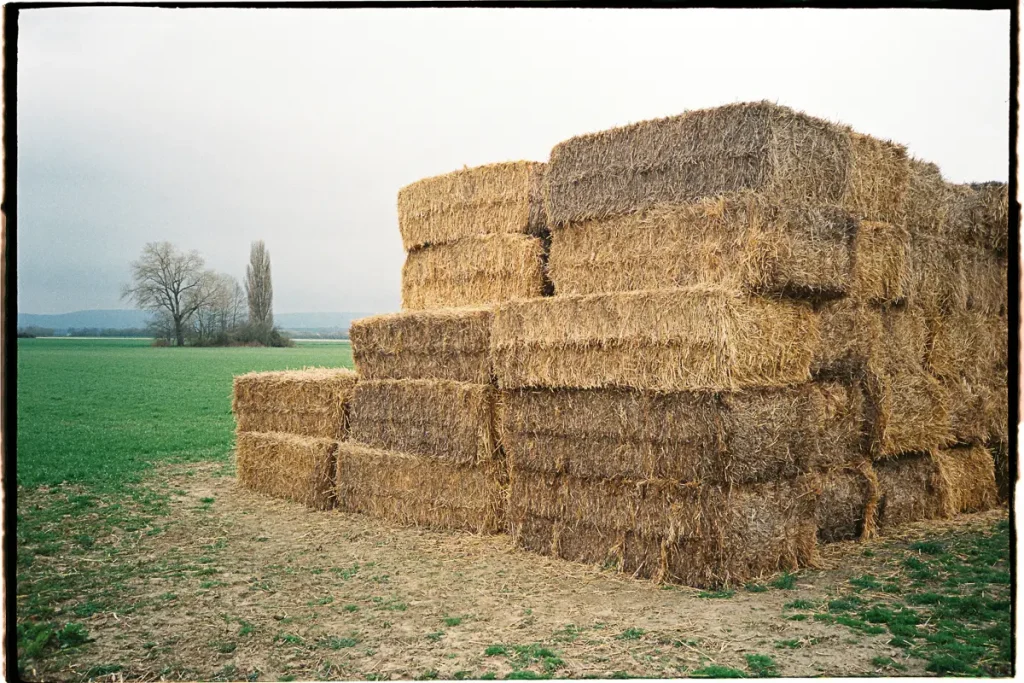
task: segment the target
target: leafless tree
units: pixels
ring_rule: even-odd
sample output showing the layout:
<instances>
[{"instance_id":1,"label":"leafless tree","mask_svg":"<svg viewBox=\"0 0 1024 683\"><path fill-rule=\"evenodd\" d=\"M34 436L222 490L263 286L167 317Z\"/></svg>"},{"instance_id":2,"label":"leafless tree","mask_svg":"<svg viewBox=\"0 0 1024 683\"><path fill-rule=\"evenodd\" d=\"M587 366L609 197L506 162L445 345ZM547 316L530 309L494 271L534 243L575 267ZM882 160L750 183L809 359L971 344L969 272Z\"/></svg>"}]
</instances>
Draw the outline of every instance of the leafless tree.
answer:
<instances>
[{"instance_id":1,"label":"leafless tree","mask_svg":"<svg viewBox=\"0 0 1024 683\"><path fill-rule=\"evenodd\" d=\"M169 315L176 345L184 346L187 326L193 315L209 301L215 290L211 285L213 278L212 273L204 269L204 261L197 251L181 252L168 242L147 243L139 260L132 262L132 284L122 286L121 297L133 301L139 308Z\"/></svg>"},{"instance_id":2,"label":"leafless tree","mask_svg":"<svg viewBox=\"0 0 1024 683\"><path fill-rule=\"evenodd\" d=\"M251 244L250 262L246 270L246 293L249 310L249 323L263 333L268 333L273 326L272 303L272 292L270 258L263 241L259 240Z\"/></svg>"},{"instance_id":3,"label":"leafless tree","mask_svg":"<svg viewBox=\"0 0 1024 683\"><path fill-rule=\"evenodd\" d=\"M226 343L231 332L242 322L242 316L245 306L245 297L241 286L234 277L224 274L211 274L209 280L210 294L205 304L197 310L193 318L192 329L198 342L207 342Z\"/></svg>"}]
</instances>

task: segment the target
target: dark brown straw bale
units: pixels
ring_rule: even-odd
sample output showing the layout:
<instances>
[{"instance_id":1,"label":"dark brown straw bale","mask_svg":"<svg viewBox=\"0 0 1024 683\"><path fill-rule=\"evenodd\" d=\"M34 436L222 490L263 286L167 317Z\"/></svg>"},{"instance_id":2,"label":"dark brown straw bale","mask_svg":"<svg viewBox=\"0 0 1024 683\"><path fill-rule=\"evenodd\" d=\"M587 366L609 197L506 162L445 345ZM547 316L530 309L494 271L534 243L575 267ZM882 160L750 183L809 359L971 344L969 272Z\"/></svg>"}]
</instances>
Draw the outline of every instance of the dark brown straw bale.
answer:
<instances>
[{"instance_id":1,"label":"dark brown straw bale","mask_svg":"<svg viewBox=\"0 0 1024 683\"><path fill-rule=\"evenodd\" d=\"M733 104L640 123L577 137L555 145L548 165L545 200L550 224L559 225L642 210L658 203L681 203L742 190L761 192L785 204L797 200L837 204L867 218L889 221L899 204L906 183L907 163L904 147L854 134L847 128L767 102Z\"/></svg>"},{"instance_id":2,"label":"dark brown straw bale","mask_svg":"<svg viewBox=\"0 0 1024 683\"><path fill-rule=\"evenodd\" d=\"M864 457L866 447L864 399L860 386L835 382L823 382L779 389L752 390L721 394L723 449L718 457L705 456L700 469L704 481L741 483L791 479L805 472L838 466Z\"/></svg>"},{"instance_id":3,"label":"dark brown straw bale","mask_svg":"<svg viewBox=\"0 0 1024 683\"><path fill-rule=\"evenodd\" d=\"M847 293L851 284L850 244L856 224L849 215L835 207L810 205L782 205L749 191L682 204L661 204L636 213L581 222L553 230L548 273L559 295L659 289L702 284L716 284L732 289L807 297L834 297Z\"/></svg>"},{"instance_id":4,"label":"dark brown straw bale","mask_svg":"<svg viewBox=\"0 0 1024 683\"><path fill-rule=\"evenodd\" d=\"M408 253L402 272L402 305L404 310L415 310L482 305L515 299L541 296L546 288L545 244L543 239L521 234L491 234L481 236L467 237L448 244L420 248Z\"/></svg>"},{"instance_id":5,"label":"dark brown straw bale","mask_svg":"<svg viewBox=\"0 0 1024 683\"><path fill-rule=\"evenodd\" d=\"M540 472L565 473L587 478L674 479L688 482L699 477L701 464L716 457L721 448L720 413L717 397L706 393L656 393L617 389L597 390L527 390L503 392L499 431L503 450L513 468Z\"/></svg>"},{"instance_id":6,"label":"dark brown straw bale","mask_svg":"<svg viewBox=\"0 0 1024 683\"><path fill-rule=\"evenodd\" d=\"M881 310L850 298L844 298L815 305L815 315L819 322L820 344L814 355L812 363L812 371L815 377L837 377L851 379L862 377L870 359L875 355L884 332Z\"/></svg>"},{"instance_id":7,"label":"dark brown straw bale","mask_svg":"<svg viewBox=\"0 0 1024 683\"><path fill-rule=\"evenodd\" d=\"M459 466L432 458L423 458L398 452L374 449L352 442L339 444L337 464L337 498L339 510L364 514L400 525L462 530L478 533L496 533L504 529L504 503L503 469L496 463L492 462L477 466Z\"/></svg>"},{"instance_id":8,"label":"dark brown straw bale","mask_svg":"<svg viewBox=\"0 0 1024 683\"><path fill-rule=\"evenodd\" d=\"M350 330L353 357L357 371L363 379L442 379L486 384L491 379L490 354L492 307L470 307L396 313L372 316L353 321Z\"/></svg>"},{"instance_id":9,"label":"dark brown straw bale","mask_svg":"<svg viewBox=\"0 0 1024 683\"><path fill-rule=\"evenodd\" d=\"M405 249L412 250L430 244L446 244L464 237L487 234L536 232L544 229L541 186L544 163L519 161L492 164L465 169L421 180L404 187L398 193L399 226Z\"/></svg>"},{"instance_id":10,"label":"dark brown straw bale","mask_svg":"<svg viewBox=\"0 0 1024 683\"><path fill-rule=\"evenodd\" d=\"M232 409L236 418L238 430L246 432L282 432L334 439L344 439L347 431L347 408L359 376L351 370L339 368L311 368L305 370L258 372L235 376L233 382Z\"/></svg>"},{"instance_id":11,"label":"dark brown straw bale","mask_svg":"<svg viewBox=\"0 0 1024 683\"><path fill-rule=\"evenodd\" d=\"M492 362L499 386L507 389L531 387L578 388L628 387L667 391L732 390L754 386L770 387L799 383L809 379L812 355L818 344L817 321L808 305L753 298L709 286L679 289L578 296L563 296L503 303L496 309L492 334Z\"/></svg>"},{"instance_id":12,"label":"dark brown straw bale","mask_svg":"<svg viewBox=\"0 0 1024 683\"><path fill-rule=\"evenodd\" d=\"M825 543L871 537L874 524L874 505L879 498L878 482L870 461L864 460L859 462L832 468L823 473L819 480L820 490L816 512L818 540Z\"/></svg>"},{"instance_id":13,"label":"dark brown straw bale","mask_svg":"<svg viewBox=\"0 0 1024 683\"><path fill-rule=\"evenodd\" d=\"M895 224L869 221L860 221L854 240L853 273L850 295L856 301L874 303L903 301L910 295L908 265L910 242L910 233L903 227Z\"/></svg>"},{"instance_id":14,"label":"dark brown straw bale","mask_svg":"<svg viewBox=\"0 0 1024 683\"><path fill-rule=\"evenodd\" d=\"M934 459L931 453L916 453L873 463L878 478L880 495L878 510L878 526L883 530L909 522L938 518L944 515L944 504L941 479L938 475Z\"/></svg>"},{"instance_id":15,"label":"dark brown straw bale","mask_svg":"<svg viewBox=\"0 0 1024 683\"><path fill-rule=\"evenodd\" d=\"M950 237L959 242L979 247L1005 257L1008 244L1009 222L1009 197L1007 184L998 182L986 182L967 185L954 185L950 225Z\"/></svg>"},{"instance_id":16,"label":"dark brown straw bale","mask_svg":"<svg viewBox=\"0 0 1024 683\"><path fill-rule=\"evenodd\" d=\"M457 464L475 464L494 459L498 453L493 431L493 399L491 386L443 380L414 379L410 380L364 380L357 386L350 408L350 439L371 447L448 461Z\"/></svg>"},{"instance_id":17,"label":"dark brown straw bale","mask_svg":"<svg viewBox=\"0 0 1024 683\"><path fill-rule=\"evenodd\" d=\"M816 558L815 522L816 488L803 479L738 487L684 486L667 482L620 482L585 480L565 476L512 472L509 514L515 528L544 529L529 541L528 548L572 559L602 563L622 557L622 569L630 574L699 586L712 586L742 582L763 573L812 565ZM531 520L538 518L553 522L550 533L545 525Z\"/></svg>"},{"instance_id":18,"label":"dark brown straw bale","mask_svg":"<svg viewBox=\"0 0 1024 683\"><path fill-rule=\"evenodd\" d=\"M988 449L992 456L994 465L994 476L996 481L998 498L999 502L1006 502L1009 498L1010 490L1015 487L1016 482L1011 473L1011 467L1008 443L1004 441L996 441L988 444Z\"/></svg>"},{"instance_id":19,"label":"dark brown straw bale","mask_svg":"<svg viewBox=\"0 0 1024 683\"><path fill-rule=\"evenodd\" d=\"M331 509L334 505L334 484L335 460L338 444L335 440L281 433L263 433L239 432L237 436L236 459L238 481L241 486L270 496L295 501L317 510Z\"/></svg>"}]
</instances>

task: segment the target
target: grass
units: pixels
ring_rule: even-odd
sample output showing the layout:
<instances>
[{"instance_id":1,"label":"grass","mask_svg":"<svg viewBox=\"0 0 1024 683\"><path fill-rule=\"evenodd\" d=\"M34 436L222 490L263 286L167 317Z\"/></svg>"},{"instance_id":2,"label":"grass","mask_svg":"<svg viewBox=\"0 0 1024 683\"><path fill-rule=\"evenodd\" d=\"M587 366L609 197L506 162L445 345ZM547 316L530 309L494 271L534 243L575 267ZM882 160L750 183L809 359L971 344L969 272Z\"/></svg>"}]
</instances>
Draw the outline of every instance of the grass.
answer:
<instances>
[{"instance_id":1,"label":"grass","mask_svg":"<svg viewBox=\"0 0 1024 683\"><path fill-rule=\"evenodd\" d=\"M926 660L926 671L939 675L960 675L1000 677L1011 674L1012 649L1009 523L1004 519L983 532L949 533L940 538L906 544L891 542L884 546L889 554L885 567L895 571L882 582L873 574L861 574L849 580L848 592L829 601L813 615L815 620L844 626L855 632L871 635L889 634L888 644L903 649L908 655ZM872 663L877 668L900 671L906 668L890 659L880 658Z\"/></svg>"},{"instance_id":2,"label":"grass","mask_svg":"<svg viewBox=\"0 0 1024 683\"><path fill-rule=\"evenodd\" d=\"M300 368L313 365L353 367L349 344L300 344L293 348L152 348L147 340L95 339L21 339L17 347L17 483L22 486L55 485L65 481L90 485L118 486L137 479L151 464L164 460L203 460L225 458L233 445L233 420L230 410L232 376L250 371Z\"/></svg>"},{"instance_id":3,"label":"grass","mask_svg":"<svg viewBox=\"0 0 1024 683\"><path fill-rule=\"evenodd\" d=\"M43 490L43 504L17 509L17 554L19 667L84 645L89 640L84 626L60 619L61 611L85 618L103 612L130 614L144 603L124 601L125 586L147 576L202 577L220 573L211 556L141 568L118 562L118 553L163 530L160 519L169 513L169 502L178 492L138 485L148 469L161 462L227 461L235 438L230 404L232 376L250 371L298 368L311 365L352 367L348 344L311 344L288 349L225 348L217 349L151 348L146 340L24 339L17 343L17 482L21 490ZM56 564L35 559L55 557L70 558L102 551L104 562L81 562L75 572L65 573ZM149 600L156 604L173 604L178 595L168 591ZM216 588L222 581L197 581L198 588ZM215 505L214 498L202 498L203 510Z\"/></svg>"}]
</instances>

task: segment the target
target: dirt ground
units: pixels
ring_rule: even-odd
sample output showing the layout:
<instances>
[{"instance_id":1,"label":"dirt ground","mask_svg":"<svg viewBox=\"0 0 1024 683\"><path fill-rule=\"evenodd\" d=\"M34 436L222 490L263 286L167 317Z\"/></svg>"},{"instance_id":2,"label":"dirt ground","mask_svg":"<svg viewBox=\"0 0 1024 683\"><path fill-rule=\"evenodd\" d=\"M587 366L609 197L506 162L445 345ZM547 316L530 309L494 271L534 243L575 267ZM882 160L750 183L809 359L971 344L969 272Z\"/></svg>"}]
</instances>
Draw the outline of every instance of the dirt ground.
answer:
<instances>
[{"instance_id":1,"label":"dirt ground","mask_svg":"<svg viewBox=\"0 0 1024 683\"><path fill-rule=\"evenodd\" d=\"M71 656L25 672L46 679L79 679L114 663L120 669L105 679L213 679L246 680L500 678L525 670L557 677L680 677L712 664L748 671L747 654L770 655L783 677L891 675L876 663L888 657L905 668L900 675L924 675L923 663L886 643L891 636L859 634L836 624L786 619L793 600L824 600L876 559L864 557L865 544L838 544L824 549L825 569L799 573L794 589L751 592L741 588L728 597L636 580L603 569L534 555L514 548L507 536L487 537L398 528L353 514L312 512L299 505L269 499L237 487L235 478L214 464L164 469L158 476L173 496L163 532L146 537L115 561L149 568L132 576L122 602L135 605L126 615L102 610L81 620L94 640ZM1006 514L1005 508L956 520L959 527L989 524Z\"/></svg>"}]
</instances>

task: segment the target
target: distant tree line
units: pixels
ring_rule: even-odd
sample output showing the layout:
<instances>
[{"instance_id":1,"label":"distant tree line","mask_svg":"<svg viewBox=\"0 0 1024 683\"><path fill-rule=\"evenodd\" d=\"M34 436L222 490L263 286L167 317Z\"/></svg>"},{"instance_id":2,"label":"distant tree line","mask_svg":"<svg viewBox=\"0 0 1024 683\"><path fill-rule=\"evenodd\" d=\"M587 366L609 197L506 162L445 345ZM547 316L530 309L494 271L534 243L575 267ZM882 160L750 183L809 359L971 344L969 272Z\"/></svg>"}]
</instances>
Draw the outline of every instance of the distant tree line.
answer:
<instances>
[{"instance_id":1,"label":"distant tree line","mask_svg":"<svg viewBox=\"0 0 1024 683\"><path fill-rule=\"evenodd\" d=\"M70 328L60 330L60 336L85 337L112 337L143 338L152 337L152 332L146 328L103 328L87 327L85 328ZM35 326L18 327L18 337L49 337L58 336L58 329Z\"/></svg>"},{"instance_id":2,"label":"distant tree line","mask_svg":"<svg viewBox=\"0 0 1024 683\"><path fill-rule=\"evenodd\" d=\"M260 345L269 346L291 346L291 340L273 325L269 253L261 240L252 244L244 288L234 277L207 269L204 260L197 251L182 252L169 242L151 243L146 245L140 258L132 263L132 283L122 287L122 298L132 302L141 309L151 311L154 315L147 329L157 345L194 346Z\"/></svg>"}]
</instances>

